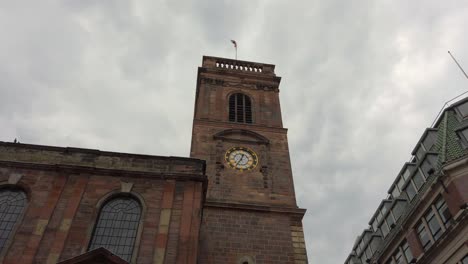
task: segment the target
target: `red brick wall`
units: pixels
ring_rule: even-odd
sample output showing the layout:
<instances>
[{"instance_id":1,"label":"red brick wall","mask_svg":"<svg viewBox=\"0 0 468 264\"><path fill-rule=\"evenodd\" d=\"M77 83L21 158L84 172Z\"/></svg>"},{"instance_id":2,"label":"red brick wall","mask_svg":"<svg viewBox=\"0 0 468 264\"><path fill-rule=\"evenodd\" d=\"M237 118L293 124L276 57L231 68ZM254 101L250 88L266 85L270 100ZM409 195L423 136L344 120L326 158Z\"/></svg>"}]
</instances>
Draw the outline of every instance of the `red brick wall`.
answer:
<instances>
[{"instance_id":1,"label":"red brick wall","mask_svg":"<svg viewBox=\"0 0 468 264\"><path fill-rule=\"evenodd\" d=\"M0 188L7 183L10 175L15 174L21 174L22 178L17 185L28 190L28 204L24 217L14 235L12 242L5 255L4 263L45 263L49 261L53 263L80 255L87 247L94 224L98 214L97 206L103 199L111 193L119 193L121 189L121 182L132 182L133 186L131 192L142 198L144 204L143 221L143 227L139 241L137 263L153 263L153 258L156 250L160 216L162 208L170 210L171 215L167 243L158 246L163 248L167 254L165 263L195 263L197 255L196 251L201 217L200 211L203 194L203 182L195 181L177 181L169 179L165 180L158 177L136 177L129 172L124 176L118 176L81 173L72 170L66 171L57 171L41 169L34 169L34 164L29 164L30 169L21 169L11 165L4 166L0 165ZM173 203L163 203L163 194L167 197L173 197ZM176 255L184 255L183 261L176 262ZM165 188L170 183L174 188Z\"/></svg>"},{"instance_id":2,"label":"red brick wall","mask_svg":"<svg viewBox=\"0 0 468 264\"><path fill-rule=\"evenodd\" d=\"M231 127L225 126L219 127L201 122L196 122L192 139L193 145L191 156L207 160L207 165L206 169L209 180L207 199L241 202L252 202L266 204L296 206L296 203L287 140L287 136L283 130L279 131L247 127L248 129L262 135L270 140L270 145L265 145L254 143L241 143L233 141L223 140L214 140L213 135ZM241 146L250 148L258 154L259 162L256 168L251 171L246 172L242 172L229 168L224 159L225 151L234 146ZM233 140L241 135L232 135ZM223 167L219 167L222 163Z\"/></svg>"},{"instance_id":3,"label":"red brick wall","mask_svg":"<svg viewBox=\"0 0 468 264\"><path fill-rule=\"evenodd\" d=\"M253 89L242 89L235 86L223 87L223 89L219 89L220 85L211 83L206 79L214 78L223 80L227 83L231 81L235 83L241 82L241 78L228 78L230 77L211 74L204 74L203 77L200 91L197 100L196 119L207 119L215 121L228 121L228 105L225 103L231 94L240 92L246 94L251 98L252 106L252 115L254 123L263 126L278 127L282 127L281 108L280 110L279 94L277 90L272 90L268 91ZM272 87L276 87L280 84L272 80L265 82L272 85ZM252 88L255 86L252 83Z\"/></svg>"},{"instance_id":4,"label":"red brick wall","mask_svg":"<svg viewBox=\"0 0 468 264\"><path fill-rule=\"evenodd\" d=\"M206 205L203 218L199 251L199 263L237 263L242 256L253 256L256 263L307 263L301 219L304 211L297 210L287 137L287 130L283 129L278 86L281 79L273 74L274 65L253 65L265 69L262 73L255 73L239 70L227 70L216 67L217 58L204 57L203 67L199 69L192 136L191 157L206 160L206 173L209 179ZM248 95L252 102L253 125L229 122L228 115L228 99L231 94L240 92ZM229 167L224 158L226 151L235 145L249 148L257 153L259 161L257 167L249 171L240 172ZM232 61L220 59L223 63L241 65L252 65L247 62ZM291 220L291 211L295 212L294 221ZM274 212L268 211L270 207L279 210ZM253 208L265 208L264 212ZM220 207L212 207L215 203Z\"/></svg>"},{"instance_id":5,"label":"red brick wall","mask_svg":"<svg viewBox=\"0 0 468 264\"><path fill-rule=\"evenodd\" d=\"M200 242L199 263L209 264L228 263L237 263L240 258L244 256L250 256L254 258L256 264L269 263L281 263L283 264L294 263L294 252L291 237L290 218L288 215L273 213L212 208L205 208L204 211Z\"/></svg>"},{"instance_id":6,"label":"red brick wall","mask_svg":"<svg viewBox=\"0 0 468 264\"><path fill-rule=\"evenodd\" d=\"M413 257L417 259L420 255L424 253L424 249L419 239L419 237L415 229L413 228L411 229L410 229L406 235L406 238L413 256Z\"/></svg>"}]
</instances>

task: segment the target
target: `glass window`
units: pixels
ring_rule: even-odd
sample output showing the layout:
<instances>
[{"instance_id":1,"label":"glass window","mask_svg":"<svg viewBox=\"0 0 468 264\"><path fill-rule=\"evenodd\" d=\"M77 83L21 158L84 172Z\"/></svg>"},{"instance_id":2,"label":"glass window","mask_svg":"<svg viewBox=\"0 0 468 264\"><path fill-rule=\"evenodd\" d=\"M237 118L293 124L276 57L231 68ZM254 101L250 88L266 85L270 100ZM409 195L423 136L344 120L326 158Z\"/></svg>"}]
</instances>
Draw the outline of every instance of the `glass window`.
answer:
<instances>
[{"instance_id":1,"label":"glass window","mask_svg":"<svg viewBox=\"0 0 468 264\"><path fill-rule=\"evenodd\" d=\"M363 240L364 244L367 244L370 239L370 234L373 232L370 232L366 231L363 236Z\"/></svg>"},{"instance_id":2,"label":"glass window","mask_svg":"<svg viewBox=\"0 0 468 264\"><path fill-rule=\"evenodd\" d=\"M462 264L468 264L468 255L466 255L462 260Z\"/></svg>"},{"instance_id":3,"label":"glass window","mask_svg":"<svg viewBox=\"0 0 468 264\"><path fill-rule=\"evenodd\" d=\"M402 190L403 184L404 186L405 180L401 177L400 177L397 183L398 188L401 190Z\"/></svg>"},{"instance_id":4,"label":"glass window","mask_svg":"<svg viewBox=\"0 0 468 264\"><path fill-rule=\"evenodd\" d=\"M372 252L370 247L368 244L368 247L366 249L366 255L369 257L367 258L371 258L372 254Z\"/></svg>"},{"instance_id":5,"label":"glass window","mask_svg":"<svg viewBox=\"0 0 468 264\"><path fill-rule=\"evenodd\" d=\"M385 215L386 211L387 213L387 209L385 205L385 204L381 207L381 211L382 215Z\"/></svg>"},{"instance_id":6,"label":"glass window","mask_svg":"<svg viewBox=\"0 0 468 264\"><path fill-rule=\"evenodd\" d=\"M432 242L426 229L424 223L421 222L418 226L417 228L417 232L424 250L427 250L432 244Z\"/></svg>"},{"instance_id":7,"label":"glass window","mask_svg":"<svg viewBox=\"0 0 468 264\"><path fill-rule=\"evenodd\" d=\"M430 176L430 171L433 170L433 166L432 165L427 158L423 161L423 162L421 166L421 168L427 179L428 176Z\"/></svg>"},{"instance_id":8,"label":"glass window","mask_svg":"<svg viewBox=\"0 0 468 264\"><path fill-rule=\"evenodd\" d=\"M406 259L408 263L413 259L413 256L410 249L408 244L406 240L402 245L402 249L404 253Z\"/></svg>"},{"instance_id":9,"label":"glass window","mask_svg":"<svg viewBox=\"0 0 468 264\"><path fill-rule=\"evenodd\" d=\"M468 129L463 129L461 132L465 138L467 141L468 139Z\"/></svg>"},{"instance_id":10,"label":"glass window","mask_svg":"<svg viewBox=\"0 0 468 264\"><path fill-rule=\"evenodd\" d=\"M410 201L415 197L416 193L416 191L413 186L411 182L407 185L407 186L405 190L407 194Z\"/></svg>"},{"instance_id":11,"label":"glass window","mask_svg":"<svg viewBox=\"0 0 468 264\"><path fill-rule=\"evenodd\" d=\"M399 187L394 186L393 190L391 192L392 197L394 198L398 198L400 194L400 192L398 188Z\"/></svg>"},{"instance_id":12,"label":"glass window","mask_svg":"<svg viewBox=\"0 0 468 264\"><path fill-rule=\"evenodd\" d=\"M419 159L417 160L421 160L424 156L425 152L422 146L419 146L416 151L416 157Z\"/></svg>"},{"instance_id":13,"label":"glass window","mask_svg":"<svg viewBox=\"0 0 468 264\"><path fill-rule=\"evenodd\" d=\"M442 197L439 197L439 198L435 204L437 210L439 215L441 218L444 224L447 226L450 224L449 221L451 218L451 214L449 210L448 209L447 205Z\"/></svg>"},{"instance_id":14,"label":"glass window","mask_svg":"<svg viewBox=\"0 0 468 264\"><path fill-rule=\"evenodd\" d=\"M404 262L402 254L400 250L398 249L394 257L395 257L395 260L397 264L403 264Z\"/></svg>"},{"instance_id":15,"label":"glass window","mask_svg":"<svg viewBox=\"0 0 468 264\"><path fill-rule=\"evenodd\" d=\"M468 102L463 104L462 104L458 106L457 107L457 108L462 115L462 117L464 117L468 116Z\"/></svg>"},{"instance_id":16,"label":"glass window","mask_svg":"<svg viewBox=\"0 0 468 264\"><path fill-rule=\"evenodd\" d=\"M424 179L419 171L417 171L414 175L412 179L415 186L418 191L424 183Z\"/></svg>"},{"instance_id":17,"label":"glass window","mask_svg":"<svg viewBox=\"0 0 468 264\"><path fill-rule=\"evenodd\" d=\"M392 215L395 222L395 224L397 220L398 222L399 216L395 215L394 211L392 210L390 214ZM394 208L396 208L395 206Z\"/></svg>"},{"instance_id":18,"label":"glass window","mask_svg":"<svg viewBox=\"0 0 468 264\"><path fill-rule=\"evenodd\" d=\"M374 221L373 220L372 225L374 232L377 231L378 225L378 224L375 218Z\"/></svg>"},{"instance_id":19,"label":"glass window","mask_svg":"<svg viewBox=\"0 0 468 264\"><path fill-rule=\"evenodd\" d=\"M376 218L379 223L380 223L382 218L382 215L379 209L377 212L377 214Z\"/></svg>"},{"instance_id":20,"label":"glass window","mask_svg":"<svg viewBox=\"0 0 468 264\"><path fill-rule=\"evenodd\" d=\"M398 200L392 209L392 212L396 221L397 220L400 218L404 211L407 203L405 200Z\"/></svg>"},{"instance_id":21,"label":"glass window","mask_svg":"<svg viewBox=\"0 0 468 264\"><path fill-rule=\"evenodd\" d=\"M229 121L233 122L246 123L252 123L252 110L251 101L249 97L245 95L240 93L235 93L237 94L232 94L229 98Z\"/></svg>"},{"instance_id":22,"label":"glass window","mask_svg":"<svg viewBox=\"0 0 468 264\"><path fill-rule=\"evenodd\" d=\"M411 173L410 169L409 168L408 166L404 171L402 175L405 180L407 180L409 177Z\"/></svg>"},{"instance_id":23,"label":"glass window","mask_svg":"<svg viewBox=\"0 0 468 264\"><path fill-rule=\"evenodd\" d=\"M393 227L391 226L395 223L393 217L391 213L386 217L386 219L387 225L391 228Z\"/></svg>"},{"instance_id":24,"label":"glass window","mask_svg":"<svg viewBox=\"0 0 468 264\"><path fill-rule=\"evenodd\" d=\"M367 258L364 252L363 253L361 257L361 261L363 264L366 263L368 262L366 262Z\"/></svg>"},{"instance_id":25,"label":"glass window","mask_svg":"<svg viewBox=\"0 0 468 264\"><path fill-rule=\"evenodd\" d=\"M381 226L381 229L383 237L386 237L388 235L389 231L389 229L385 222L383 222Z\"/></svg>"},{"instance_id":26,"label":"glass window","mask_svg":"<svg viewBox=\"0 0 468 264\"><path fill-rule=\"evenodd\" d=\"M434 168L437 164L438 160L438 156L436 155L428 155L427 158L430 164L432 164L432 165Z\"/></svg>"},{"instance_id":27,"label":"glass window","mask_svg":"<svg viewBox=\"0 0 468 264\"><path fill-rule=\"evenodd\" d=\"M426 150L429 151L433 150L434 149L437 138L437 132L433 131L429 131L427 134L426 138L423 140L423 144Z\"/></svg>"},{"instance_id":28,"label":"glass window","mask_svg":"<svg viewBox=\"0 0 468 264\"><path fill-rule=\"evenodd\" d=\"M361 239L360 246L361 251L364 251L364 241L362 240Z\"/></svg>"},{"instance_id":29,"label":"glass window","mask_svg":"<svg viewBox=\"0 0 468 264\"><path fill-rule=\"evenodd\" d=\"M104 247L116 255L127 261L130 261L132 256L141 214L141 207L138 201L130 197L117 197L105 203L100 212L93 234L90 245L88 250L96 249L100 247Z\"/></svg>"},{"instance_id":30,"label":"glass window","mask_svg":"<svg viewBox=\"0 0 468 264\"><path fill-rule=\"evenodd\" d=\"M0 190L0 252L4 247L13 230L22 215L26 205L27 200L26 195L23 191L19 190L5 189Z\"/></svg>"},{"instance_id":31,"label":"glass window","mask_svg":"<svg viewBox=\"0 0 468 264\"><path fill-rule=\"evenodd\" d=\"M362 251L360 244L359 243L356 249L356 252L358 256Z\"/></svg>"},{"instance_id":32,"label":"glass window","mask_svg":"<svg viewBox=\"0 0 468 264\"><path fill-rule=\"evenodd\" d=\"M429 210L426 214L425 219L433 236L434 240L436 240L440 237L442 233L442 229L440 224L436 217L435 218L435 214L433 210Z\"/></svg>"}]
</instances>

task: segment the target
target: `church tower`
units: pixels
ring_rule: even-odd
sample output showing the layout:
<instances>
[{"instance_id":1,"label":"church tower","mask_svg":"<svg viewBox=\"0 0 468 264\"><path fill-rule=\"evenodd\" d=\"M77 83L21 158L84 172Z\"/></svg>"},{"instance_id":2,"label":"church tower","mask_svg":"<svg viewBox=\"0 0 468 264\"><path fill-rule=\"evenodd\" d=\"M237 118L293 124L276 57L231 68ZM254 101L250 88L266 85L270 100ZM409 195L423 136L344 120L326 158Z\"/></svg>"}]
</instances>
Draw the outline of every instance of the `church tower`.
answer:
<instances>
[{"instance_id":1,"label":"church tower","mask_svg":"<svg viewBox=\"0 0 468 264\"><path fill-rule=\"evenodd\" d=\"M205 264L234 263L239 264L282 263L307 263L307 258L301 221L306 209L297 208L287 138L287 129L283 127L279 98L279 86L281 78L274 73L275 65L204 56L202 66L198 70L196 95L191 148L191 157L206 160L206 173L209 179L206 199L204 205L199 243L198 262Z\"/></svg>"}]
</instances>

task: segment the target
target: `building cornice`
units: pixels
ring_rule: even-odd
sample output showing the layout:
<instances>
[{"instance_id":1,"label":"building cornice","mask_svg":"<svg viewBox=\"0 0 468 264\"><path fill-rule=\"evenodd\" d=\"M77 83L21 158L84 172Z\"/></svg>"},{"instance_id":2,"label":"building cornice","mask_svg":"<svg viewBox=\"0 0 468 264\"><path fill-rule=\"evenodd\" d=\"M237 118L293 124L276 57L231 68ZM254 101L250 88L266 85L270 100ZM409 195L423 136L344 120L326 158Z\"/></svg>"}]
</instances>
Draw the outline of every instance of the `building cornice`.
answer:
<instances>
[{"instance_id":1,"label":"building cornice","mask_svg":"<svg viewBox=\"0 0 468 264\"><path fill-rule=\"evenodd\" d=\"M207 183L208 179L205 175L201 175L180 173L173 173L169 172L165 173L160 173L144 171L113 169L106 169L93 167L73 165L53 164L45 164L24 162L4 161L0 161L0 167L6 167L33 170L40 170L62 172L69 174L87 174L103 176L115 176L135 178L147 178L165 180L190 181L202 182Z\"/></svg>"},{"instance_id":2,"label":"building cornice","mask_svg":"<svg viewBox=\"0 0 468 264\"><path fill-rule=\"evenodd\" d=\"M196 118L198 119L194 119L193 124L202 125L206 125L223 128L226 129L240 129L256 131L272 132L273 133L287 134L288 129L287 128L277 127L270 127L263 125L249 124L231 123L233 122L219 121L211 120Z\"/></svg>"},{"instance_id":3,"label":"building cornice","mask_svg":"<svg viewBox=\"0 0 468 264\"><path fill-rule=\"evenodd\" d=\"M30 168L40 168L48 170L63 170L92 173L99 173L107 175L138 175L142 177L155 177L166 178L168 177L180 179L184 177L191 180L205 181L206 177L205 173L206 165L205 161L192 158L168 157L109 152L90 149L70 148L56 147L14 143L0 142L0 163L4 166Z\"/></svg>"},{"instance_id":4,"label":"building cornice","mask_svg":"<svg viewBox=\"0 0 468 264\"><path fill-rule=\"evenodd\" d=\"M212 201L207 200L204 205L205 207L229 209L237 210L241 210L258 211L270 213L283 213L300 216L302 218L306 212L306 209L294 207L276 206L268 206L256 204L238 203L232 203Z\"/></svg>"}]
</instances>

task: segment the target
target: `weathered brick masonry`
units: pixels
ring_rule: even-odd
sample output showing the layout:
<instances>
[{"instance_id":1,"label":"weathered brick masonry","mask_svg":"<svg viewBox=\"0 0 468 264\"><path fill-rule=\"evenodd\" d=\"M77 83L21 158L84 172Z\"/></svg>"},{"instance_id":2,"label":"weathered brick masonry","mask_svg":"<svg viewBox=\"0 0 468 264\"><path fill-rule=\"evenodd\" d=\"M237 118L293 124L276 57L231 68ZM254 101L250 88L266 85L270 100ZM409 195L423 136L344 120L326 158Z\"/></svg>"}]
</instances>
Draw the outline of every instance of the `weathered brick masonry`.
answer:
<instances>
[{"instance_id":1,"label":"weathered brick masonry","mask_svg":"<svg viewBox=\"0 0 468 264\"><path fill-rule=\"evenodd\" d=\"M191 157L206 160L209 181L206 202L204 208L199 254L199 263L238 263L242 264L267 263L307 263L307 258L301 220L306 210L297 207L296 203L287 138L287 129L283 128L279 98L279 84L281 78L274 74L274 65L239 61L210 57L203 57L203 66L198 69L198 75L191 152ZM225 152L233 147L242 147L250 149L258 155L258 166L248 171L242 171L230 168L225 162ZM246 105L232 107L230 101L237 93L249 98L252 106L244 109L251 112L252 122L232 122L228 116Z\"/></svg>"},{"instance_id":2,"label":"weathered brick masonry","mask_svg":"<svg viewBox=\"0 0 468 264\"><path fill-rule=\"evenodd\" d=\"M195 159L126 154L84 149L51 147L0 142L0 186L18 186L27 192L29 202L23 219L17 229L8 251L3 251L3 263L53 263L80 255L86 251L100 206L106 199L116 195L129 194L139 198L143 204L142 225L136 247L137 252L135 261L139 263L195 263L202 204L206 182L204 174L205 162Z\"/></svg>"}]
</instances>

